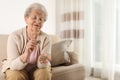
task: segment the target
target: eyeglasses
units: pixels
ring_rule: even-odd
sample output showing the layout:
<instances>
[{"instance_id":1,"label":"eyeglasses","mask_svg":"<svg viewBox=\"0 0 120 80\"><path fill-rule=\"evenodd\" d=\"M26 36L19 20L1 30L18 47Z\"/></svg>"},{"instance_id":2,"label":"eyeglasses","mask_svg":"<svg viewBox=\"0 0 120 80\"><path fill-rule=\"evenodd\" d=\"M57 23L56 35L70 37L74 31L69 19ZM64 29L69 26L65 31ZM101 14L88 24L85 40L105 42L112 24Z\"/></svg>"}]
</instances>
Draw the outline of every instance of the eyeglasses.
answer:
<instances>
[{"instance_id":1,"label":"eyeglasses","mask_svg":"<svg viewBox=\"0 0 120 80\"><path fill-rule=\"evenodd\" d=\"M43 17L33 16L28 16L33 20L41 20L39 21L43 22L47 20Z\"/></svg>"}]
</instances>

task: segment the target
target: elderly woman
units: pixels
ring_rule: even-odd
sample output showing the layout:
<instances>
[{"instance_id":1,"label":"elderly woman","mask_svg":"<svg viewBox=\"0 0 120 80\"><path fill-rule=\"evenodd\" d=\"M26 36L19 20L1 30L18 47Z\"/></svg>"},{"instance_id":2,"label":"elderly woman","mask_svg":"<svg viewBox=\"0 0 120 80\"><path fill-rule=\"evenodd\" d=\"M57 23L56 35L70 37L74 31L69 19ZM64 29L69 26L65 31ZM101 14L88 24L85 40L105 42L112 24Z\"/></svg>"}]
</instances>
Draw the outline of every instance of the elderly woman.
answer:
<instances>
[{"instance_id":1,"label":"elderly woman","mask_svg":"<svg viewBox=\"0 0 120 80\"><path fill-rule=\"evenodd\" d=\"M9 35L8 39L7 48L7 60L3 66L3 67L2 71L5 72L6 76L6 80L41 80L51 80L51 67L50 63L51 57L51 47L50 40L48 35L42 31L41 30L42 27L47 18L47 12L44 6L38 3L33 3L26 9L24 17L26 23L26 27L16 31Z\"/></svg>"}]
</instances>

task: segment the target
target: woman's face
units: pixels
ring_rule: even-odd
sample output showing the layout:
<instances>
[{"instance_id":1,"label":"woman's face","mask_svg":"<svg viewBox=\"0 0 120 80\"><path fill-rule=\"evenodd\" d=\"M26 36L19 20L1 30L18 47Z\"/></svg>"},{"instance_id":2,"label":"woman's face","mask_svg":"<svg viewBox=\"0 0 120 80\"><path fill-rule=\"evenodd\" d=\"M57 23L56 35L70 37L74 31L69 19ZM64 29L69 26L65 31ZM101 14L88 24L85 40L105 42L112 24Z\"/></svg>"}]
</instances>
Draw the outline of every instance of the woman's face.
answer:
<instances>
[{"instance_id":1,"label":"woman's face","mask_svg":"<svg viewBox=\"0 0 120 80\"><path fill-rule=\"evenodd\" d=\"M38 33L42 27L44 22L45 22L45 15L43 11L37 10L32 10L30 14L28 15L30 16L25 17L25 20L28 27L30 31L37 33L36 32Z\"/></svg>"}]
</instances>

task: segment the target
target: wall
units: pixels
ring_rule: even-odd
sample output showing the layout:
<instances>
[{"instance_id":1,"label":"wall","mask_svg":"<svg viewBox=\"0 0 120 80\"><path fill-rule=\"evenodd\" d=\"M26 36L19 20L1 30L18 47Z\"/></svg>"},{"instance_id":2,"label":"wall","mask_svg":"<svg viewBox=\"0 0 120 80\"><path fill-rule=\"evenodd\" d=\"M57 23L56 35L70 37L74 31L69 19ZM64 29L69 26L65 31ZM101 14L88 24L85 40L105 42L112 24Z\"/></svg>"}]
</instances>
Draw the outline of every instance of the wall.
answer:
<instances>
[{"instance_id":1,"label":"wall","mask_svg":"<svg viewBox=\"0 0 120 80\"><path fill-rule=\"evenodd\" d=\"M34 2L39 2L44 5L47 9L48 13L48 19L45 23L43 28L41 29L44 31L50 34L55 34L55 28L56 22L55 18L56 20L55 16L56 18L55 11L55 7L56 9L55 4L56 4L55 0L2 0L0 3L0 11L1 9L0 14L0 34L8 34L12 32L17 29L21 28L25 26L24 17L24 12L25 10L29 5L30 4Z\"/></svg>"}]
</instances>

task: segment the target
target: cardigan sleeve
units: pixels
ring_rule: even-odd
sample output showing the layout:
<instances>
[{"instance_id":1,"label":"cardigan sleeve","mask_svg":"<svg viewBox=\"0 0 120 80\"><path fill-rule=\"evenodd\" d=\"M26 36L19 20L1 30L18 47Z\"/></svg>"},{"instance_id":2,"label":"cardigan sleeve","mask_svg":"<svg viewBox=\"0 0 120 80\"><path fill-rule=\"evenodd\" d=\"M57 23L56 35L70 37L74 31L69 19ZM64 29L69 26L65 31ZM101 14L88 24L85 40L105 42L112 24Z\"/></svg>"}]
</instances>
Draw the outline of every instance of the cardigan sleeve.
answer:
<instances>
[{"instance_id":1,"label":"cardigan sleeve","mask_svg":"<svg viewBox=\"0 0 120 80\"><path fill-rule=\"evenodd\" d=\"M41 53L42 54L46 53L51 55L51 42L49 36L45 37L44 41L43 41Z\"/></svg>"},{"instance_id":2,"label":"cardigan sleeve","mask_svg":"<svg viewBox=\"0 0 120 80\"><path fill-rule=\"evenodd\" d=\"M50 57L51 55L51 42L49 36L45 37L41 45L43 46L41 46L42 48L40 52L41 54L45 54L44 53L49 55ZM38 60L37 65L37 67L40 68L41 64ZM50 62L42 65L45 66L45 65L48 66L46 65L50 66L51 65Z\"/></svg>"},{"instance_id":3,"label":"cardigan sleeve","mask_svg":"<svg viewBox=\"0 0 120 80\"><path fill-rule=\"evenodd\" d=\"M10 66L9 66L11 70L22 70L27 64L28 63L23 63L20 59L20 53L18 49L19 46L20 48L19 44L20 46L19 40L21 40L17 38L20 38L14 34L12 34L8 37L7 48L7 59L11 61Z\"/></svg>"}]
</instances>

